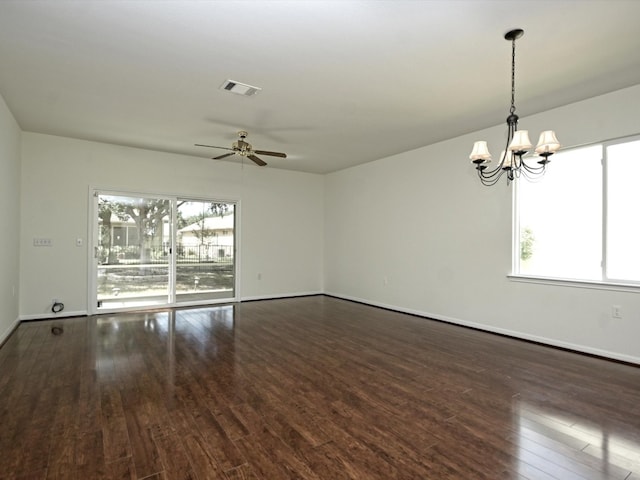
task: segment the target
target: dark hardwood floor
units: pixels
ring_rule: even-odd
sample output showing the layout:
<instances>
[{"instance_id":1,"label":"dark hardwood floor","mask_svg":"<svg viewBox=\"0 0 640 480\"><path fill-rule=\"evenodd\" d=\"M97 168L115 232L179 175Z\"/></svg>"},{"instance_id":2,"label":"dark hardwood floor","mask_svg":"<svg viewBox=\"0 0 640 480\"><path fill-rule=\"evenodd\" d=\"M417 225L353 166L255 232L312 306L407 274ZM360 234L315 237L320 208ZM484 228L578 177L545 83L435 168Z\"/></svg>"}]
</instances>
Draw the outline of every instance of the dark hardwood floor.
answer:
<instances>
[{"instance_id":1,"label":"dark hardwood floor","mask_svg":"<svg viewBox=\"0 0 640 480\"><path fill-rule=\"evenodd\" d=\"M554 349L323 296L200 308L22 323L0 350L0 478L41 479L324 479L603 479L640 480L640 368ZM50 333L53 325L64 327L61 335Z\"/></svg>"}]
</instances>

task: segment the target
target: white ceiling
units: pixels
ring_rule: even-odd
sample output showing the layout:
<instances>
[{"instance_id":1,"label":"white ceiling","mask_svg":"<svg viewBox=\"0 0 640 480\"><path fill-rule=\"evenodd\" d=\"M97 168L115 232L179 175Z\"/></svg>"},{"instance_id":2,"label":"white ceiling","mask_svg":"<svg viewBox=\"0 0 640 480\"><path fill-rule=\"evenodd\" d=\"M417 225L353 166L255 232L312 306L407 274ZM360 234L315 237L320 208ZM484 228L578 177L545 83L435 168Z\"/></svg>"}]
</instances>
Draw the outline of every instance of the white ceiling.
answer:
<instances>
[{"instance_id":1,"label":"white ceiling","mask_svg":"<svg viewBox=\"0 0 640 480\"><path fill-rule=\"evenodd\" d=\"M253 148L287 152L289 159L264 157L270 167L324 173L360 164L504 122L509 110L511 46L502 36L511 28L524 28L525 36L517 42L516 107L521 117L640 83L640 0L433 0L161 1L121 0L47 1L0 0L0 92L23 130L205 157L217 156L225 152L193 146L197 143L230 146L238 130L248 130ZM218 89L227 78L263 88L255 97L242 97Z\"/></svg>"}]
</instances>

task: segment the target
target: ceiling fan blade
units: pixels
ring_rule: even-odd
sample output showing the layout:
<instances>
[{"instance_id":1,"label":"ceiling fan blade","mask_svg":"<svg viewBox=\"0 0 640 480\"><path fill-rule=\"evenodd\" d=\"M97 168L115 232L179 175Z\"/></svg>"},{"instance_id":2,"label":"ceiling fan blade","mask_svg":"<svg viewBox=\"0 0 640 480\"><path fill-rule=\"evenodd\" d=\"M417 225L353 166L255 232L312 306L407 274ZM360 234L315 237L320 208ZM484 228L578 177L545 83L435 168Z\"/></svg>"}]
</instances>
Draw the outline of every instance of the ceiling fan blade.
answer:
<instances>
[{"instance_id":1,"label":"ceiling fan blade","mask_svg":"<svg viewBox=\"0 0 640 480\"><path fill-rule=\"evenodd\" d=\"M225 154L215 157L212 158L216 160L217 160L225 158L231 156L235 154L235 152L230 153Z\"/></svg>"},{"instance_id":2,"label":"ceiling fan blade","mask_svg":"<svg viewBox=\"0 0 640 480\"><path fill-rule=\"evenodd\" d=\"M259 150L254 150L254 153L258 154L265 155L273 156L283 158L287 158L287 155L284 153L274 152Z\"/></svg>"},{"instance_id":3,"label":"ceiling fan blade","mask_svg":"<svg viewBox=\"0 0 640 480\"><path fill-rule=\"evenodd\" d=\"M213 148L229 150L233 151L233 149L232 148L216 146L207 145L199 144L195 144L195 146Z\"/></svg>"},{"instance_id":4,"label":"ceiling fan blade","mask_svg":"<svg viewBox=\"0 0 640 480\"><path fill-rule=\"evenodd\" d=\"M249 155L247 155L249 159L250 159L255 163L260 166L265 166L268 164L256 156L252 154Z\"/></svg>"}]
</instances>

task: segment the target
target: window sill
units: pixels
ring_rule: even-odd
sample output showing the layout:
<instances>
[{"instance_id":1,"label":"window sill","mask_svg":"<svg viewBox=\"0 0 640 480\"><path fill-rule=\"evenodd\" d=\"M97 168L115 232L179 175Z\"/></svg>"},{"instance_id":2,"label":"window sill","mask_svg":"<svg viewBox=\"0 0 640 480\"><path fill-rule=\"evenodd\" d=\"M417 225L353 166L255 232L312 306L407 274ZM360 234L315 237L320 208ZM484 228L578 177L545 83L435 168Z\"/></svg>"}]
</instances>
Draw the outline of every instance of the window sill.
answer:
<instances>
[{"instance_id":1,"label":"window sill","mask_svg":"<svg viewBox=\"0 0 640 480\"><path fill-rule=\"evenodd\" d=\"M567 287L593 289L604 290L640 293L640 284L611 283L607 283L600 281L593 281L569 279L541 277L512 274L508 274L507 278L512 281L527 283L550 285Z\"/></svg>"}]
</instances>

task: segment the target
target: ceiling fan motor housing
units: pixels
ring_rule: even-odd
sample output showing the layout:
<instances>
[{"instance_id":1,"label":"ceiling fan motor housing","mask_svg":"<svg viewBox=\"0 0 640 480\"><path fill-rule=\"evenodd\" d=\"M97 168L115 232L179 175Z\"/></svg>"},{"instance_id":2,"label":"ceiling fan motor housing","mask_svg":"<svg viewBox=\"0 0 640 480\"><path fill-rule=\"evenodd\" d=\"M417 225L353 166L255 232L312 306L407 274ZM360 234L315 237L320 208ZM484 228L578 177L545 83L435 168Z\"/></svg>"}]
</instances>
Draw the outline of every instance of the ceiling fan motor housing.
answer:
<instances>
[{"instance_id":1,"label":"ceiling fan motor housing","mask_svg":"<svg viewBox=\"0 0 640 480\"><path fill-rule=\"evenodd\" d=\"M233 149L242 156L246 156L252 153L252 148L250 144L243 140L248 136L248 132L244 131L238 131L239 140L233 143Z\"/></svg>"},{"instance_id":2,"label":"ceiling fan motor housing","mask_svg":"<svg viewBox=\"0 0 640 480\"><path fill-rule=\"evenodd\" d=\"M287 155L283 153L260 150L254 151L251 145L244 140L248 135L248 132L244 131L239 131L238 133L239 139L232 144L232 148L214 146L210 145L196 144L196 146L200 146L214 148L219 148L232 151L232 153L227 153L213 158L216 159L222 159L235 154L245 157L247 157L259 166L265 166L268 164L255 155L257 154L274 156L282 158L287 158Z\"/></svg>"}]
</instances>

